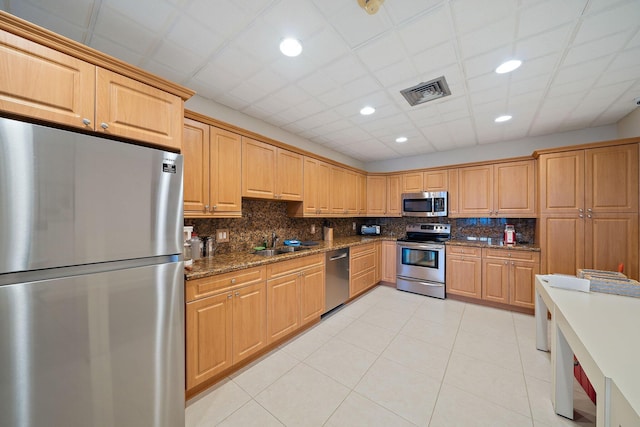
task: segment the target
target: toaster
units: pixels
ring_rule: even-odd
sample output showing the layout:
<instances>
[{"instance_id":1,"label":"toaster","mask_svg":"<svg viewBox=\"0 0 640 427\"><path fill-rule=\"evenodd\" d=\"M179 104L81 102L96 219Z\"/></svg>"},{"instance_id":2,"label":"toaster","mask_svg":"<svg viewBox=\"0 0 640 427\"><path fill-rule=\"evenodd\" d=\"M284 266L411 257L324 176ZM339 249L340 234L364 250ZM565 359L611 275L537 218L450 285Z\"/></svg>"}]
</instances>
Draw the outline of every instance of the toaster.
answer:
<instances>
[{"instance_id":1,"label":"toaster","mask_svg":"<svg viewBox=\"0 0 640 427\"><path fill-rule=\"evenodd\" d=\"M380 226L378 225L362 225L361 228L361 234L364 235L380 235Z\"/></svg>"}]
</instances>

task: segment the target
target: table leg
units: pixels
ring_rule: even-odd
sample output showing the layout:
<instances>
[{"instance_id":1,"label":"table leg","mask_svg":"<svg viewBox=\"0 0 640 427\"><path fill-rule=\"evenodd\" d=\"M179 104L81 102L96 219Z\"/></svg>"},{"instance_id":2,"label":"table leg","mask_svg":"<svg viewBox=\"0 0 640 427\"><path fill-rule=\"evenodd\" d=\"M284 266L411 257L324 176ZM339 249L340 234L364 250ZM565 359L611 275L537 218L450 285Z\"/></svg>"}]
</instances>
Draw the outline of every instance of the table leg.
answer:
<instances>
[{"instance_id":1,"label":"table leg","mask_svg":"<svg viewBox=\"0 0 640 427\"><path fill-rule=\"evenodd\" d=\"M554 337L554 341L552 347L552 399L554 408L556 413L570 419L573 419L573 393L574 363L573 352L568 343L564 335L554 320L552 331Z\"/></svg>"},{"instance_id":2,"label":"table leg","mask_svg":"<svg viewBox=\"0 0 640 427\"><path fill-rule=\"evenodd\" d=\"M543 299L538 291L536 289L535 296L535 311L536 333L536 349L544 351L549 351L548 340L547 313L548 309Z\"/></svg>"}]
</instances>

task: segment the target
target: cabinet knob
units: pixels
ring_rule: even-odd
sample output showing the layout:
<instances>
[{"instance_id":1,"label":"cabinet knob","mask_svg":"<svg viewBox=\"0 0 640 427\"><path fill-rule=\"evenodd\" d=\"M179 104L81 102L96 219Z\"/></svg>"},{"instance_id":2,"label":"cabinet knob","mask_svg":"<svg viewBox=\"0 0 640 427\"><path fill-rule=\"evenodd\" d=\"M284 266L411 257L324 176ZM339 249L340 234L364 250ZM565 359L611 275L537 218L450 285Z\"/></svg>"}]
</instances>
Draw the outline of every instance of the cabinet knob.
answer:
<instances>
[{"instance_id":1,"label":"cabinet knob","mask_svg":"<svg viewBox=\"0 0 640 427\"><path fill-rule=\"evenodd\" d=\"M507 265L508 265L508 261L504 261L504 264Z\"/></svg>"},{"instance_id":2,"label":"cabinet knob","mask_svg":"<svg viewBox=\"0 0 640 427\"><path fill-rule=\"evenodd\" d=\"M231 294L230 294L226 297L229 299L231 299L233 295Z\"/></svg>"},{"instance_id":3,"label":"cabinet knob","mask_svg":"<svg viewBox=\"0 0 640 427\"><path fill-rule=\"evenodd\" d=\"M592 218L592 215L590 214L587 215L588 218Z\"/></svg>"},{"instance_id":4,"label":"cabinet knob","mask_svg":"<svg viewBox=\"0 0 640 427\"><path fill-rule=\"evenodd\" d=\"M236 282L236 278L232 278L231 281L232 284L235 284Z\"/></svg>"},{"instance_id":5,"label":"cabinet knob","mask_svg":"<svg viewBox=\"0 0 640 427\"><path fill-rule=\"evenodd\" d=\"M239 292L235 292L235 296L238 297L240 296L240 293Z\"/></svg>"},{"instance_id":6,"label":"cabinet knob","mask_svg":"<svg viewBox=\"0 0 640 427\"><path fill-rule=\"evenodd\" d=\"M214 205L213 208L215 211L217 209L217 205Z\"/></svg>"},{"instance_id":7,"label":"cabinet knob","mask_svg":"<svg viewBox=\"0 0 640 427\"><path fill-rule=\"evenodd\" d=\"M589 208L588 207L587 212L592 212L592 210L593 209Z\"/></svg>"},{"instance_id":8,"label":"cabinet knob","mask_svg":"<svg viewBox=\"0 0 640 427\"><path fill-rule=\"evenodd\" d=\"M107 130L109 126L106 122L102 122L100 125L101 128L106 130L106 128Z\"/></svg>"},{"instance_id":9,"label":"cabinet knob","mask_svg":"<svg viewBox=\"0 0 640 427\"><path fill-rule=\"evenodd\" d=\"M515 265L516 264L512 261L511 260L511 265Z\"/></svg>"},{"instance_id":10,"label":"cabinet knob","mask_svg":"<svg viewBox=\"0 0 640 427\"><path fill-rule=\"evenodd\" d=\"M583 211L583 209L582 208L577 209L580 210L578 211L582 213Z\"/></svg>"},{"instance_id":11,"label":"cabinet knob","mask_svg":"<svg viewBox=\"0 0 640 427\"><path fill-rule=\"evenodd\" d=\"M209 209L209 205L205 205L204 208L204 209L206 213Z\"/></svg>"},{"instance_id":12,"label":"cabinet knob","mask_svg":"<svg viewBox=\"0 0 640 427\"><path fill-rule=\"evenodd\" d=\"M83 118L82 121L83 124L87 126L91 125L91 120L90 120L87 118Z\"/></svg>"},{"instance_id":13,"label":"cabinet knob","mask_svg":"<svg viewBox=\"0 0 640 427\"><path fill-rule=\"evenodd\" d=\"M584 218L584 216L585 215L581 214L580 213L579 218Z\"/></svg>"}]
</instances>

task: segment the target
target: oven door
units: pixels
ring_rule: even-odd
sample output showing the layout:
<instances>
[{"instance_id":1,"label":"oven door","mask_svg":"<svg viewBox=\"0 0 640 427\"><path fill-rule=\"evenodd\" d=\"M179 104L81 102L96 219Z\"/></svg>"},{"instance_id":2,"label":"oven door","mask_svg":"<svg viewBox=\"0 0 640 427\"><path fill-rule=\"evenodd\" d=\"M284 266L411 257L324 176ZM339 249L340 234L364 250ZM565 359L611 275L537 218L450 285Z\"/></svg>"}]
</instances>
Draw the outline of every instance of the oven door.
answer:
<instances>
[{"instance_id":1,"label":"oven door","mask_svg":"<svg viewBox=\"0 0 640 427\"><path fill-rule=\"evenodd\" d=\"M427 243L398 242L397 247L397 276L425 281L444 283L445 279L445 252L444 245Z\"/></svg>"}]
</instances>

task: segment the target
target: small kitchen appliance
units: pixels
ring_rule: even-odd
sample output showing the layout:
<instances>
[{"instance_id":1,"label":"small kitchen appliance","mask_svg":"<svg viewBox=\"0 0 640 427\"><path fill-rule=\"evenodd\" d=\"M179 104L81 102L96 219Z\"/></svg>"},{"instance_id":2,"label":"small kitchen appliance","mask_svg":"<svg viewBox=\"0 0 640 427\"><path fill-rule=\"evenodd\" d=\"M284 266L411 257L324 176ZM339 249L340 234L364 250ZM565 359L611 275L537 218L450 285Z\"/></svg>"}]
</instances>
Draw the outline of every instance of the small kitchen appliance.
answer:
<instances>
[{"instance_id":1,"label":"small kitchen appliance","mask_svg":"<svg viewBox=\"0 0 640 427\"><path fill-rule=\"evenodd\" d=\"M507 245L515 245L516 243L516 234L514 225L508 224L505 225L504 236L504 244Z\"/></svg>"},{"instance_id":2,"label":"small kitchen appliance","mask_svg":"<svg viewBox=\"0 0 640 427\"><path fill-rule=\"evenodd\" d=\"M381 227L378 225L362 225L361 228L361 235L380 235L381 233Z\"/></svg>"}]
</instances>

